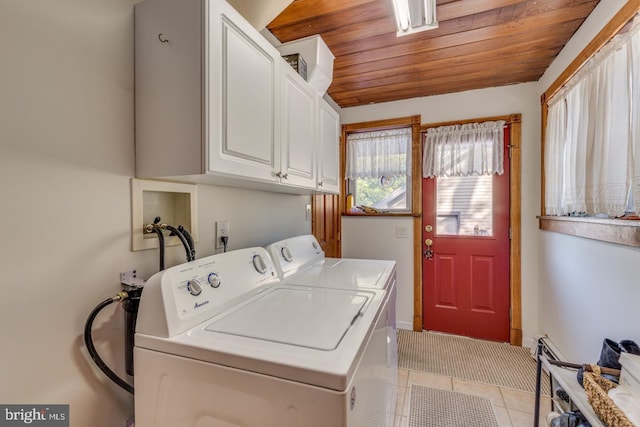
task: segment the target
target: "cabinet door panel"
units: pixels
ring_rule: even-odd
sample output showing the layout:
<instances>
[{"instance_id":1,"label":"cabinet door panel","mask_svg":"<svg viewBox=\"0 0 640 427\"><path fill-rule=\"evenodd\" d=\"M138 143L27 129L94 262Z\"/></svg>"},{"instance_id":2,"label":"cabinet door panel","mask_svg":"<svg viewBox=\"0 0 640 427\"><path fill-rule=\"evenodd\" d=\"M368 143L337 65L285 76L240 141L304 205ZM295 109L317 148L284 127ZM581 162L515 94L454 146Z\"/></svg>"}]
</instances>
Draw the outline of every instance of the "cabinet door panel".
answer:
<instances>
[{"instance_id":1,"label":"cabinet door panel","mask_svg":"<svg viewBox=\"0 0 640 427\"><path fill-rule=\"evenodd\" d=\"M324 100L319 99L319 133L320 137L319 146L320 153L319 158L319 179L318 190L334 193L339 193L339 182L340 178L339 165L339 135L340 131L339 126L339 116Z\"/></svg>"},{"instance_id":2,"label":"cabinet door panel","mask_svg":"<svg viewBox=\"0 0 640 427\"><path fill-rule=\"evenodd\" d=\"M316 163L315 148L316 144L315 119L316 112L315 105L315 91L299 77L295 71L287 65L283 65L285 70L283 82L283 117L282 140L282 159L281 168L286 177L281 181L286 184L302 186L311 188L315 188L316 172Z\"/></svg>"},{"instance_id":3,"label":"cabinet door panel","mask_svg":"<svg viewBox=\"0 0 640 427\"><path fill-rule=\"evenodd\" d=\"M231 27L227 31L226 43L223 61L223 87L226 91L223 96L223 101L226 106L224 121L224 136L223 153L229 155L248 159L274 167L272 143L263 141L273 141L274 135L274 68L273 59Z\"/></svg>"},{"instance_id":4,"label":"cabinet door panel","mask_svg":"<svg viewBox=\"0 0 640 427\"><path fill-rule=\"evenodd\" d=\"M264 180L276 180L275 171L279 166L279 159L276 154L276 141L279 133L276 103L276 92L278 88L276 81L280 59L276 50L257 34L254 29L241 27L245 22L239 18L232 22L227 16L232 17L238 13L234 11L224 2L210 2L212 9L210 43L213 48L209 80L211 84L210 101L212 105L212 111L209 131L212 138L220 138L220 144L212 143L209 155L209 171L216 173L222 173ZM214 61L217 55L219 62Z\"/></svg>"}]
</instances>

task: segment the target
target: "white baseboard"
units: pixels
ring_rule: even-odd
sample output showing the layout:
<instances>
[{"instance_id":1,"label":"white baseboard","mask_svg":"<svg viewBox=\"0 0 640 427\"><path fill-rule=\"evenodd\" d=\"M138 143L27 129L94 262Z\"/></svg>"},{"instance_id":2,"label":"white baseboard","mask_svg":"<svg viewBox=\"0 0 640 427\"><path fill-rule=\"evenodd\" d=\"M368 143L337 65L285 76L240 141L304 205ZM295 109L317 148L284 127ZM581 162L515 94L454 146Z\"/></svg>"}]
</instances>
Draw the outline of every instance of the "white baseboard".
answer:
<instances>
[{"instance_id":1,"label":"white baseboard","mask_svg":"<svg viewBox=\"0 0 640 427\"><path fill-rule=\"evenodd\" d=\"M407 322L397 321L396 324L396 326L398 329L413 330L413 325L411 322Z\"/></svg>"},{"instance_id":2,"label":"white baseboard","mask_svg":"<svg viewBox=\"0 0 640 427\"><path fill-rule=\"evenodd\" d=\"M522 342L522 346L531 349L535 348L537 345L537 339L529 338L523 338Z\"/></svg>"}]
</instances>

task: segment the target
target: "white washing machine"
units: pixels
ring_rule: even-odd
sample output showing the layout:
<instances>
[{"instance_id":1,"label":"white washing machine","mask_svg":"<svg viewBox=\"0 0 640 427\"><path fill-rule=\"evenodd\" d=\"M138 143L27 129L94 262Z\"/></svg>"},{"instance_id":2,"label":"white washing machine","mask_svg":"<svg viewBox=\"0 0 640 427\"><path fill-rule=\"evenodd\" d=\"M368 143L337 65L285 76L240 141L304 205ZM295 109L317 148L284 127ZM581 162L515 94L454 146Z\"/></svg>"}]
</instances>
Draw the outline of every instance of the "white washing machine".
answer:
<instances>
[{"instance_id":1,"label":"white washing machine","mask_svg":"<svg viewBox=\"0 0 640 427\"><path fill-rule=\"evenodd\" d=\"M341 258L326 258L319 244L313 235L302 235L272 243L266 248L274 261L278 273L284 283L305 286L316 286L340 289L372 289L385 291L386 302L384 311L379 315L387 321L386 329L387 337L387 390L386 409L389 422L393 425L397 395L397 365L398 367L396 316L396 262L388 260L376 260Z\"/></svg>"},{"instance_id":2,"label":"white washing machine","mask_svg":"<svg viewBox=\"0 0 640 427\"><path fill-rule=\"evenodd\" d=\"M207 427L256 426L274 427L353 426L364 427L389 425L385 405L386 394L387 340L386 297L385 291L378 289L343 289L297 285L281 282L271 259L264 248L250 248L212 256L170 268L156 274L147 281L141 299L136 328L134 357L135 369L135 414L137 427Z\"/></svg>"}]
</instances>

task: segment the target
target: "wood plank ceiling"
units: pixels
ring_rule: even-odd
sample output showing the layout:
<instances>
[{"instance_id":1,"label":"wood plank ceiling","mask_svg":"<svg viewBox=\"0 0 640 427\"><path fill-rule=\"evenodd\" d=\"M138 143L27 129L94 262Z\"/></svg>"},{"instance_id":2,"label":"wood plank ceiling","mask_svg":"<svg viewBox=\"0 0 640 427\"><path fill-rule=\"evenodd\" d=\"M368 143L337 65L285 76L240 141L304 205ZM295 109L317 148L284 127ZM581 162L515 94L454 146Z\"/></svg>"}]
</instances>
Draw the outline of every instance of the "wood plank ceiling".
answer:
<instances>
[{"instance_id":1,"label":"wood plank ceiling","mask_svg":"<svg viewBox=\"0 0 640 427\"><path fill-rule=\"evenodd\" d=\"M600 0L437 0L437 14L439 28L396 38L395 20L391 0L295 0L266 27L282 43L319 33L335 56L333 81L327 92L340 107L347 107L527 82L537 81L558 53L595 7Z\"/></svg>"}]
</instances>

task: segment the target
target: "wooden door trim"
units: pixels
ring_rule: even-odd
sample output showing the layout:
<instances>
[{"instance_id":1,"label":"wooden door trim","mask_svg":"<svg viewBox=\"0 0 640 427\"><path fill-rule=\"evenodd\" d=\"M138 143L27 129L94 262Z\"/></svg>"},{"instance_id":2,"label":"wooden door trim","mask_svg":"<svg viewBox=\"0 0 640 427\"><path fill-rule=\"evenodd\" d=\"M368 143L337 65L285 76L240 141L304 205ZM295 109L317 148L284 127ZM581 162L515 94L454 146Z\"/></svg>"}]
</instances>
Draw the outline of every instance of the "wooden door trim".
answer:
<instances>
[{"instance_id":1,"label":"wooden door trim","mask_svg":"<svg viewBox=\"0 0 640 427\"><path fill-rule=\"evenodd\" d=\"M522 142L521 135L521 114L513 114L506 116L501 116L469 120L446 122L422 125L420 129L424 132L428 128L447 125L473 123L502 120L510 124L510 150L511 154L510 165L510 227L511 231L510 250L510 344L522 346L521 258L521 146ZM413 329L420 332L423 327L422 260L422 216L414 219L414 306Z\"/></svg>"}]
</instances>

